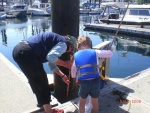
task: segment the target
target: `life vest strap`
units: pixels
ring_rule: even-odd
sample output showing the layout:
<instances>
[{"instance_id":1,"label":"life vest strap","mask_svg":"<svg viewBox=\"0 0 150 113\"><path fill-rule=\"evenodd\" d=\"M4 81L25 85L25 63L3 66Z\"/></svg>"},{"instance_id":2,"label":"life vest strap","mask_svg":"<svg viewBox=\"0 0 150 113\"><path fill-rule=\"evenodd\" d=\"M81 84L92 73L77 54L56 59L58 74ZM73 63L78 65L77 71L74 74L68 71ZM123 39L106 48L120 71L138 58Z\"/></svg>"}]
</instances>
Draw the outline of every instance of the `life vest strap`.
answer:
<instances>
[{"instance_id":1,"label":"life vest strap","mask_svg":"<svg viewBox=\"0 0 150 113\"><path fill-rule=\"evenodd\" d=\"M77 74L77 76L83 76L89 74L100 74L97 72L83 72L85 73L80 74L82 73Z\"/></svg>"},{"instance_id":2,"label":"life vest strap","mask_svg":"<svg viewBox=\"0 0 150 113\"><path fill-rule=\"evenodd\" d=\"M99 74L97 70L98 65L94 63L95 64L91 64L79 65L77 67L77 73L78 71L77 76L81 76L89 74ZM93 67L94 69L94 71L92 72L84 72L80 73L80 69L82 68L86 68L87 67Z\"/></svg>"},{"instance_id":3,"label":"life vest strap","mask_svg":"<svg viewBox=\"0 0 150 113\"><path fill-rule=\"evenodd\" d=\"M91 67L95 67L96 66L97 68L98 65L94 63L95 64L90 64L80 65L76 67L81 69L82 68Z\"/></svg>"}]
</instances>

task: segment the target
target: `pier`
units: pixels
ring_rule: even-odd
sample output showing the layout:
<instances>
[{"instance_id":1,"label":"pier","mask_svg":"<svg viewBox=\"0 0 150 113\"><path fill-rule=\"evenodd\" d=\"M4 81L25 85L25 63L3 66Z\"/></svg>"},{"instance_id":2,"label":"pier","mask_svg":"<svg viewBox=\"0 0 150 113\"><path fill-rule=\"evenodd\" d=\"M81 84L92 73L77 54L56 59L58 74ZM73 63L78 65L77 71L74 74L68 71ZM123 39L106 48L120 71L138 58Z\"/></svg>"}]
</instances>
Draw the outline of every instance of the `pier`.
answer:
<instances>
[{"instance_id":1,"label":"pier","mask_svg":"<svg viewBox=\"0 0 150 113\"><path fill-rule=\"evenodd\" d=\"M125 113L123 112L132 113L149 113L150 109L150 96L149 98L150 89L149 91L150 85L150 68L147 69L132 75L125 78L111 78L107 81L107 85L101 90L101 93L99 99L99 113ZM6 58L0 53L0 73L1 71L0 78L0 91L1 89L0 98L1 112L4 113L43 113L42 110L37 107L36 106L36 99L30 88L26 79L22 72L18 69ZM64 109L65 113L78 113L78 98L68 102L60 104L55 97L52 97L52 104L55 108ZM119 93L117 95L116 91L119 92L126 93L125 94L127 100L123 100L119 99ZM52 82L53 84L53 76L49 75L48 76L50 85Z\"/></svg>"},{"instance_id":2,"label":"pier","mask_svg":"<svg viewBox=\"0 0 150 113\"><path fill-rule=\"evenodd\" d=\"M144 26L144 28L141 28L140 25L123 25L123 23L120 27L118 34L129 36L133 36L142 38L149 39L150 37L150 26ZM98 24L92 23L88 23L83 26L85 26L85 30L93 30L101 32L103 32L116 33L116 32L118 28L119 24L108 24L102 23Z\"/></svg>"}]
</instances>

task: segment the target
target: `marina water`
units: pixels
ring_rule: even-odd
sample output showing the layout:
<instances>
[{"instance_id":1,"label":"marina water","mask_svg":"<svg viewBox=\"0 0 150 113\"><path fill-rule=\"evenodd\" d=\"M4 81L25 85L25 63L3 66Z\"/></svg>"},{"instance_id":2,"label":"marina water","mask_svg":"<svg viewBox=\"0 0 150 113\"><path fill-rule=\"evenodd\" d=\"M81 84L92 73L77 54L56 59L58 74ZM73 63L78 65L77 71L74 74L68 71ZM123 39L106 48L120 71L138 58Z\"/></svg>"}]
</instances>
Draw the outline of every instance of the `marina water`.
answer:
<instances>
[{"instance_id":1,"label":"marina water","mask_svg":"<svg viewBox=\"0 0 150 113\"><path fill-rule=\"evenodd\" d=\"M114 43L116 47L116 51L114 52L113 56L110 60L110 67L109 76L112 78L123 78L131 75L141 71L150 67L150 40L147 41L148 43L143 42L135 40L131 40L130 41L131 37L123 36L119 36L118 34L117 39ZM32 16L34 17L29 16L29 17L22 19L16 19L18 18L4 20L0 20L0 32L1 30L0 39L0 52L11 62L16 66L18 67L16 63L14 61L12 57L12 51L15 45L20 41L33 35L47 31L51 31L51 18L49 17L44 17ZM104 41L108 40L112 40L114 36L114 34L104 33L105 32L85 31L84 28L84 24L89 21L91 21L91 17L87 16L88 15L83 15L81 16L80 17L80 24L79 35L85 35L90 37L92 41L94 46ZM46 62L44 65L45 69L48 74L52 74ZM96 18L92 15L92 19Z\"/></svg>"}]
</instances>

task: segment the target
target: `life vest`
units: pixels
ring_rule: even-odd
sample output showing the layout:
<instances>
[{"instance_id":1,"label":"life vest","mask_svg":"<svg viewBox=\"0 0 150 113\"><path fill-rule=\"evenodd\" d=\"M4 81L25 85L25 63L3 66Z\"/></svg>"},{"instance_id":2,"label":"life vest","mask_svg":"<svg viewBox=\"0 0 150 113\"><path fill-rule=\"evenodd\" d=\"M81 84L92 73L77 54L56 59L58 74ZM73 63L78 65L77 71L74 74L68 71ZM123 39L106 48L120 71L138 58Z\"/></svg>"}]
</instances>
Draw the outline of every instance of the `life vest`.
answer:
<instances>
[{"instance_id":1,"label":"life vest","mask_svg":"<svg viewBox=\"0 0 150 113\"><path fill-rule=\"evenodd\" d=\"M78 80L83 80L88 79L95 78L99 77L99 73L97 65L97 61L96 52L92 49L83 49L85 50L81 50L75 53L74 58L77 69L77 72L76 73L78 77Z\"/></svg>"}]
</instances>

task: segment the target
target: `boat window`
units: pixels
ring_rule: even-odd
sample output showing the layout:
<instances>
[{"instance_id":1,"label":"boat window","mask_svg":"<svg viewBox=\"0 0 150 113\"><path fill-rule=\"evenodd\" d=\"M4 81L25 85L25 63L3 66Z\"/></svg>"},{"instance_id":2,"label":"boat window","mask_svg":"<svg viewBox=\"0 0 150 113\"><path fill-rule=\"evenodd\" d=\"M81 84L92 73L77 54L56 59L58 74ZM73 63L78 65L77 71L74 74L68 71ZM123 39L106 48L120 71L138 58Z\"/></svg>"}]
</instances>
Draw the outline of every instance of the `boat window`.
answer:
<instances>
[{"instance_id":1,"label":"boat window","mask_svg":"<svg viewBox=\"0 0 150 113\"><path fill-rule=\"evenodd\" d=\"M41 9L42 8L45 8L45 4L40 4Z\"/></svg>"},{"instance_id":2,"label":"boat window","mask_svg":"<svg viewBox=\"0 0 150 113\"><path fill-rule=\"evenodd\" d=\"M118 13L118 10L111 8L110 11L110 13Z\"/></svg>"},{"instance_id":3,"label":"boat window","mask_svg":"<svg viewBox=\"0 0 150 113\"><path fill-rule=\"evenodd\" d=\"M49 7L49 4L46 4L46 7Z\"/></svg>"},{"instance_id":4,"label":"boat window","mask_svg":"<svg viewBox=\"0 0 150 113\"><path fill-rule=\"evenodd\" d=\"M138 10L130 10L129 15L138 15Z\"/></svg>"},{"instance_id":5,"label":"boat window","mask_svg":"<svg viewBox=\"0 0 150 113\"><path fill-rule=\"evenodd\" d=\"M139 15L145 16L149 16L150 15L148 10L139 10Z\"/></svg>"},{"instance_id":6,"label":"boat window","mask_svg":"<svg viewBox=\"0 0 150 113\"><path fill-rule=\"evenodd\" d=\"M26 7L22 6L14 6L14 9L24 9Z\"/></svg>"},{"instance_id":7,"label":"boat window","mask_svg":"<svg viewBox=\"0 0 150 113\"><path fill-rule=\"evenodd\" d=\"M38 5L34 5L31 7L35 8L38 8Z\"/></svg>"},{"instance_id":8,"label":"boat window","mask_svg":"<svg viewBox=\"0 0 150 113\"><path fill-rule=\"evenodd\" d=\"M125 10L120 10L120 15L124 15L125 14Z\"/></svg>"},{"instance_id":9,"label":"boat window","mask_svg":"<svg viewBox=\"0 0 150 113\"><path fill-rule=\"evenodd\" d=\"M103 16L106 17L109 15L109 8L107 6L104 11Z\"/></svg>"}]
</instances>

